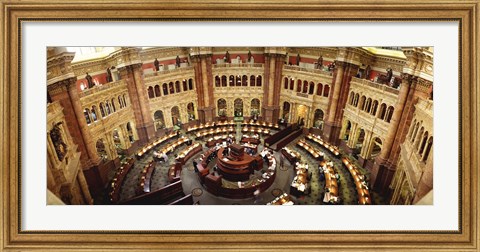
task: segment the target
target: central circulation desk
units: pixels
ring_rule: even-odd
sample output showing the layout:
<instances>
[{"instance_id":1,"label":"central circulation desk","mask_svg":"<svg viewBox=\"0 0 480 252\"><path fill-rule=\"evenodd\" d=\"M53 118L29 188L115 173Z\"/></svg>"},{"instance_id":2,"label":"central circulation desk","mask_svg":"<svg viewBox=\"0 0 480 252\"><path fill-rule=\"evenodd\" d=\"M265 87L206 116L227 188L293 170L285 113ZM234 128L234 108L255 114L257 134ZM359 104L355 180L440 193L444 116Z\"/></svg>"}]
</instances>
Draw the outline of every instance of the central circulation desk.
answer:
<instances>
[{"instance_id":1,"label":"central circulation desk","mask_svg":"<svg viewBox=\"0 0 480 252\"><path fill-rule=\"evenodd\" d=\"M229 155L224 155L225 148L223 147L218 150L217 157L218 157L217 161L218 173L222 175L226 179L230 181L245 181L249 179L250 175L254 173L254 170L258 170L262 169L263 162L260 156L254 157L249 155L244 152L244 147L237 144L231 144L230 147L230 151Z\"/></svg>"}]
</instances>

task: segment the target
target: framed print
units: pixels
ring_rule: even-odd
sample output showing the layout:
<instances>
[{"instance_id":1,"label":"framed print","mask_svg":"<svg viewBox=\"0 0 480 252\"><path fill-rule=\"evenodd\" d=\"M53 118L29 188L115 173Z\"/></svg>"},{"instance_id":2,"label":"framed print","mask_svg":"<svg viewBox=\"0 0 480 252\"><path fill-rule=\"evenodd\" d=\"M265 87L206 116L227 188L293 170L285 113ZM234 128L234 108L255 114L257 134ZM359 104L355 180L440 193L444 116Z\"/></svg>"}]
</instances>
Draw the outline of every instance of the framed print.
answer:
<instances>
[{"instance_id":1,"label":"framed print","mask_svg":"<svg viewBox=\"0 0 480 252\"><path fill-rule=\"evenodd\" d=\"M7 251L53 250L74 251L130 250L189 251L196 249L252 251L265 250L371 250L478 251L478 245L478 66L478 1L362 1L321 2L305 1L194 2L181 0L174 3L144 1L136 3L103 1L72 2L50 1L2 1L1 113L2 173L1 249Z\"/></svg>"}]
</instances>

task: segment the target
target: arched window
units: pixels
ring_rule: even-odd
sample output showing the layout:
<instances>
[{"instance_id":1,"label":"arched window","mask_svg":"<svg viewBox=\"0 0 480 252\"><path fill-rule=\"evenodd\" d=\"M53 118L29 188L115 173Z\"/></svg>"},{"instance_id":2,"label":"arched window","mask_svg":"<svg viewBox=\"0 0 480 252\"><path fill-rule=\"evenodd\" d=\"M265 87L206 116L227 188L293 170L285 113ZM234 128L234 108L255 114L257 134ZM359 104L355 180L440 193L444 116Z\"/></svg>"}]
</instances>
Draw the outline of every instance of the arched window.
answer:
<instances>
[{"instance_id":1,"label":"arched window","mask_svg":"<svg viewBox=\"0 0 480 252\"><path fill-rule=\"evenodd\" d=\"M217 102L218 116L226 116L227 108L227 104L225 99L219 99Z\"/></svg>"},{"instance_id":2,"label":"arched window","mask_svg":"<svg viewBox=\"0 0 480 252\"><path fill-rule=\"evenodd\" d=\"M262 86L262 76L258 75L260 76L257 76L256 82L256 86Z\"/></svg>"},{"instance_id":3,"label":"arched window","mask_svg":"<svg viewBox=\"0 0 480 252\"><path fill-rule=\"evenodd\" d=\"M364 110L366 97L364 96L363 95L360 99L360 103L359 106L360 110Z\"/></svg>"},{"instance_id":4,"label":"arched window","mask_svg":"<svg viewBox=\"0 0 480 252\"><path fill-rule=\"evenodd\" d=\"M229 86L234 86L235 84L235 77L232 75L230 75L229 78Z\"/></svg>"},{"instance_id":5,"label":"arched window","mask_svg":"<svg viewBox=\"0 0 480 252\"><path fill-rule=\"evenodd\" d=\"M314 85L316 85L312 82L310 82L309 87L309 94L313 94L314 92Z\"/></svg>"},{"instance_id":6,"label":"arched window","mask_svg":"<svg viewBox=\"0 0 480 252\"><path fill-rule=\"evenodd\" d=\"M287 122L288 120L289 115L290 111L290 103L288 102L284 102L283 104L283 108L282 117L284 120L284 122Z\"/></svg>"},{"instance_id":7,"label":"arched window","mask_svg":"<svg viewBox=\"0 0 480 252\"><path fill-rule=\"evenodd\" d=\"M193 79L190 78L188 82L189 88L189 90L193 90Z\"/></svg>"},{"instance_id":8,"label":"arched window","mask_svg":"<svg viewBox=\"0 0 480 252\"><path fill-rule=\"evenodd\" d=\"M168 86L169 88L169 94L174 94L175 92L174 87L174 83L172 82L170 82Z\"/></svg>"},{"instance_id":9,"label":"arched window","mask_svg":"<svg viewBox=\"0 0 480 252\"><path fill-rule=\"evenodd\" d=\"M387 110L386 122L390 122L391 119L393 115L394 109L394 107L393 106L389 106Z\"/></svg>"},{"instance_id":10,"label":"arched window","mask_svg":"<svg viewBox=\"0 0 480 252\"><path fill-rule=\"evenodd\" d=\"M257 115L257 117L260 113L260 100L256 98L255 98L251 100L251 111L250 115L252 116Z\"/></svg>"},{"instance_id":11,"label":"arched window","mask_svg":"<svg viewBox=\"0 0 480 252\"><path fill-rule=\"evenodd\" d=\"M409 131L407 135L407 139L411 139L411 138L413 134L416 122L416 120L415 118L413 122L410 126L410 127Z\"/></svg>"},{"instance_id":12,"label":"arched window","mask_svg":"<svg viewBox=\"0 0 480 252\"><path fill-rule=\"evenodd\" d=\"M164 95L164 96L168 95L168 88L166 83L165 82L162 86L163 91Z\"/></svg>"},{"instance_id":13,"label":"arched window","mask_svg":"<svg viewBox=\"0 0 480 252\"><path fill-rule=\"evenodd\" d=\"M190 121L195 120L195 113L194 104L191 102L187 104L187 108L188 120Z\"/></svg>"},{"instance_id":14,"label":"arched window","mask_svg":"<svg viewBox=\"0 0 480 252\"><path fill-rule=\"evenodd\" d=\"M87 124L90 124L91 122L90 115L90 111L87 107L87 109L84 109L84 114Z\"/></svg>"},{"instance_id":15,"label":"arched window","mask_svg":"<svg viewBox=\"0 0 480 252\"><path fill-rule=\"evenodd\" d=\"M378 103L378 101L374 100L376 101L373 101L372 107L370 113L370 114L375 116L377 111Z\"/></svg>"},{"instance_id":16,"label":"arched window","mask_svg":"<svg viewBox=\"0 0 480 252\"><path fill-rule=\"evenodd\" d=\"M289 85L289 81L287 77L285 77L284 80L284 89L288 89Z\"/></svg>"},{"instance_id":17,"label":"arched window","mask_svg":"<svg viewBox=\"0 0 480 252\"><path fill-rule=\"evenodd\" d=\"M237 117L242 117L243 115L243 100L239 98L238 98L234 100L234 116Z\"/></svg>"},{"instance_id":18,"label":"arched window","mask_svg":"<svg viewBox=\"0 0 480 252\"><path fill-rule=\"evenodd\" d=\"M350 134L351 128L352 127L351 122L347 120L345 123L345 132L342 138L344 140L348 140L350 138Z\"/></svg>"},{"instance_id":19,"label":"arched window","mask_svg":"<svg viewBox=\"0 0 480 252\"><path fill-rule=\"evenodd\" d=\"M120 108L126 107L125 106L123 102L123 98L122 100L121 96L118 96L118 101L120 105Z\"/></svg>"},{"instance_id":20,"label":"arched window","mask_svg":"<svg viewBox=\"0 0 480 252\"><path fill-rule=\"evenodd\" d=\"M154 98L154 92L152 87L150 85L147 90L148 94L148 97L151 98L149 99Z\"/></svg>"},{"instance_id":21,"label":"arched window","mask_svg":"<svg viewBox=\"0 0 480 252\"><path fill-rule=\"evenodd\" d=\"M372 100L371 98L368 98L366 102L365 109L364 109L367 113L370 112Z\"/></svg>"},{"instance_id":22,"label":"arched window","mask_svg":"<svg viewBox=\"0 0 480 252\"><path fill-rule=\"evenodd\" d=\"M183 86L183 91L188 91L188 86L187 81L185 78L182 82Z\"/></svg>"},{"instance_id":23,"label":"arched window","mask_svg":"<svg viewBox=\"0 0 480 252\"><path fill-rule=\"evenodd\" d=\"M114 103L115 99L112 98L111 100L111 104L112 110L114 113L116 110L115 105L115 101Z\"/></svg>"},{"instance_id":24,"label":"arched window","mask_svg":"<svg viewBox=\"0 0 480 252\"><path fill-rule=\"evenodd\" d=\"M110 115L111 113L110 106L107 100L105 103L105 109L106 115Z\"/></svg>"},{"instance_id":25,"label":"arched window","mask_svg":"<svg viewBox=\"0 0 480 252\"><path fill-rule=\"evenodd\" d=\"M177 81L175 83L175 92L177 93L181 92L180 87L180 83L181 82Z\"/></svg>"},{"instance_id":26,"label":"arched window","mask_svg":"<svg viewBox=\"0 0 480 252\"><path fill-rule=\"evenodd\" d=\"M245 75L243 75L242 78L242 86L248 86L248 82L247 84L248 80L248 77Z\"/></svg>"},{"instance_id":27,"label":"arched window","mask_svg":"<svg viewBox=\"0 0 480 252\"><path fill-rule=\"evenodd\" d=\"M173 106L171 110L172 122L173 125L176 125L181 123L180 118L181 118L179 108L178 106Z\"/></svg>"},{"instance_id":28,"label":"arched window","mask_svg":"<svg viewBox=\"0 0 480 252\"><path fill-rule=\"evenodd\" d=\"M251 75L250 78L250 86L255 86L256 84L256 77L253 75Z\"/></svg>"},{"instance_id":29,"label":"arched window","mask_svg":"<svg viewBox=\"0 0 480 252\"><path fill-rule=\"evenodd\" d=\"M382 121L385 117L386 111L386 104L384 103L382 103L380 107L380 112L378 118L382 119Z\"/></svg>"},{"instance_id":30,"label":"arched window","mask_svg":"<svg viewBox=\"0 0 480 252\"><path fill-rule=\"evenodd\" d=\"M412 135L410 140L412 143L413 144L416 138L416 136L418 132L418 130L420 126L420 122L417 122L415 125L414 131Z\"/></svg>"},{"instance_id":31,"label":"arched window","mask_svg":"<svg viewBox=\"0 0 480 252\"><path fill-rule=\"evenodd\" d=\"M91 111L91 116L93 120L93 121L97 121L97 113L96 109L97 110L95 105L93 105Z\"/></svg>"},{"instance_id":32,"label":"arched window","mask_svg":"<svg viewBox=\"0 0 480 252\"><path fill-rule=\"evenodd\" d=\"M133 129L130 122L128 122L126 126L128 135L129 137L130 142L133 143L135 139L134 137L133 130Z\"/></svg>"},{"instance_id":33,"label":"arched window","mask_svg":"<svg viewBox=\"0 0 480 252\"><path fill-rule=\"evenodd\" d=\"M424 127L421 127L419 133L418 133L414 143L414 149L418 150L420 144L423 136L424 131Z\"/></svg>"},{"instance_id":34,"label":"arched window","mask_svg":"<svg viewBox=\"0 0 480 252\"><path fill-rule=\"evenodd\" d=\"M156 130L158 130L166 127L165 126L163 111L161 110L157 110L154 114L154 122Z\"/></svg>"},{"instance_id":35,"label":"arched window","mask_svg":"<svg viewBox=\"0 0 480 252\"><path fill-rule=\"evenodd\" d=\"M159 85L155 85L154 90L155 97L159 97L161 96L160 87Z\"/></svg>"},{"instance_id":36,"label":"arched window","mask_svg":"<svg viewBox=\"0 0 480 252\"><path fill-rule=\"evenodd\" d=\"M323 87L324 86L320 83L318 83L317 86L317 95L320 96L322 95Z\"/></svg>"},{"instance_id":37,"label":"arched window","mask_svg":"<svg viewBox=\"0 0 480 252\"><path fill-rule=\"evenodd\" d=\"M236 84L234 85L239 86L243 85L242 84L241 80L241 76L239 75L237 75L236 78Z\"/></svg>"},{"instance_id":38,"label":"arched window","mask_svg":"<svg viewBox=\"0 0 480 252\"><path fill-rule=\"evenodd\" d=\"M359 98L359 94L357 94L359 93L355 94L355 96L353 104L356 108L358 106Z\"/></svg>"},{"instance_id":39,"label":"arched window","mask_svg":"<svg viewBox=\"0 0 480 252\"><path fill-rule=\"evenodd\" d=\"M220 77L219 76L215 76L215 85L216 87L220 87L221 85Z\"/></svg>"},{"instance_id":40,"label":"arched window","mask_svg":"<svg viewBox=\"0 0 480 252\"><path fill-rule=\"evenodd\" d=\"M105 146L102 139L98 139L96 143L96 147L97 153L101 159L106 160L107 158L107 154Z\"/></svg>"},{"instance_id":41,"label":"arched window","mask_svg":"<svg viewBox=\"0 0 480 252\"><path fill-rule=\"evenodd\" d=\"M428 131L426 131L423 136L420 147L418 152L421 156L422 155L427 142L428 136Z\"/></svg>"},{"instance_id":42,"label":"arched window","mask_svg":"<svg viewBox=\"0 0 480 252\"><path fill-rule=\"evenodd\" d=\"M123 101L125 108L128 104L127 103L127 99L125 93L123 96Z\"/></svg>"},{"instance_id":43,"label":"arched window","mask_svg":"<svg viewBox=\"0 0 480 252\"><path fill-rule=\"evenodd\" d=\"M302 93L307 93L308 91L308 81L304 81L303 84L303 88Z\"/></svg>"},{"instance_id":44,"label":"arched window","mask_svg":"<svg viewBox=\"0 0 480 252\"><path fill-rule=\"evenodd\" d=\"M224 74L222 77L222 87L226 87L227 85L227 78Z\"/></svg>"},{"instance_id":45,"label":"arched window","mask_svg":"<svg viewBox=\"0 0 480 252\"><path fill-rule=\"evenodd\" d=\"M422 161L426 162L430 153L431 149L433 145L433 137L430 137L428 141L428 142L425 152L423 156Z\"/></svg>"},{"instance_id":46,"label":"arched window","mask_svg":"<svg viewBox=\"0 0 480 252\"><path fill-rule=\"evenodd\" d=\"M370 145L371 150L369 159L372 159L379 155L381 151L383 145L381 139L377 137L375 137L371 143L371 147Z\"/></svg>"},{"instance_id":47,"label":"arched window","mask_svg":"<svg viewBox=\"0 0 480 252\"><path fill-rule=\"evenodd\" d=\"M324 112L320 109L316 109L314 115L314 127L320 129L324 128L323 127L324 119Z\"/></svg>"},{"instance_id":48,"label":"arched window","mask_svg":"<svg viewBox=\"0 0 480 252\"><path fill-rule=\"evenodd\" d=\"M325 85L324 89L323 94L324 97L328 97L329 95L330 88L329 85Z\"/></svg>"},{"instance_id":49,"label":"arched window","mask_svg":"<svg viewBox=\"0 0 480 252\"><path fill-rule=\"evenodd\" d=\"M297 80L297 92L301 92L302 90L302 82L299 78L299 80Z\"/></svg>"},{"instance_id":50,"label":"arched window","mask_svg":"<svg viewBox=\"0 0 480 252\"><path fill-rule=\"evenodd\" d=\"M99 104L100 110L102 117L102 118L105 117L106 114L105 113L104 105L103 102Z\"/></svg>"},{"instance_id":51,"label":"arched window","mask_svg":"<svg viewBox=\"0 0 480 252\"><path fill-rule=\"evenodd\" d=\"M288 89L293 90L294 90L294 86L295 82L294 78L291 78L290 81L290 88Z\"/></svg>"},{"instance_id":52,"label":"arched window","mask_svg":"<svg viewBox=\"0 0 480 252\"><path fill-rule=\"evenodd\" d=\"M352 91L350 94L348 103L349 105L353 105L355 93Z\"/></svg>"}]
</instances>

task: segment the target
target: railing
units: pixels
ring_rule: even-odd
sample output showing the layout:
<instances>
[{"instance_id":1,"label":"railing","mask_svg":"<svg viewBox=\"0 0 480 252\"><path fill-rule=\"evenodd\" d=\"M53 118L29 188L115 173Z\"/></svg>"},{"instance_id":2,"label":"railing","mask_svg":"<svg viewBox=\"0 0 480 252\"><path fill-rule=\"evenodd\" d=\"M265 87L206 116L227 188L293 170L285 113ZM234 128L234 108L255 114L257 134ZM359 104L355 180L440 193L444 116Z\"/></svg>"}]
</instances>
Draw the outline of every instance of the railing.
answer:
<instances>
[{"instance_id":1,"label":"railing","mask_svg":"<svg viewBox=\"0 0 480 252\"><path fill-rule=\"evenodd\" d=\"M187 66L185 67L178 67L174 69L166 69L155 72L144 74L144 76L145 78L157 76L164 74L175 73L183 72L187 72L193 70L193 66Z\"/></svg>"},{"instance_id":2,"label":"railing","mask_svg":"<svg viewBox=\"0 0 480 252\"><path fill-rule=\"evenodd\" d=\"M396 89L383 84L376 83L365 79L362 79L354 77L352 79L352 83L356 83L362 85L371 87L377 89L387 92L397 95L399 94L399 89Z\"/></svg>"},{"instance_id":3,"label":"railing","mask_svg":"<svg viewBox=\"0 0 480 252\"><path fill-rule=\"evenodd\" d=\"M327 71L320 69L314 69L297 66L291 65L284 65L284 69L286 70L290 70L307 72L319 74L330 76L334 75L333 74L333 71Z\"/></svg>"},{"instance_id":4,"label":"railing","mask_svg":"<svg viewBox=\"0 0 480 252\"><path fill-rule=\"evenodd\" d=\"M213 68L233 68L244 67L259 68L263 68L264 64L262 63L225 63L221 64L212 64L213 66Z\"/></svg>"},{"instance_id":5,"label":"railing","mask_svg":"<svg viewBox=\"0 0 480 252\"><path fill-rule=\"evenodd\" d=\"M419 101L416 106L420 109L424 110L425 111L432 111L433 109L433 100L431 100L419 99Z\"/></svg>"},{"instance_id":6,"label":"railing","mask_svg":"<svg viewBox=\"0 0 480 252\"><path fill-rule=\"evenodd\" d=\"M108 84L98 85L88 89L86 89L79 93L79 98L84 97L110 88L115 86L125 84L123 80L119 80L119 81L107 83Z\"/></svg>"}]
</instances>

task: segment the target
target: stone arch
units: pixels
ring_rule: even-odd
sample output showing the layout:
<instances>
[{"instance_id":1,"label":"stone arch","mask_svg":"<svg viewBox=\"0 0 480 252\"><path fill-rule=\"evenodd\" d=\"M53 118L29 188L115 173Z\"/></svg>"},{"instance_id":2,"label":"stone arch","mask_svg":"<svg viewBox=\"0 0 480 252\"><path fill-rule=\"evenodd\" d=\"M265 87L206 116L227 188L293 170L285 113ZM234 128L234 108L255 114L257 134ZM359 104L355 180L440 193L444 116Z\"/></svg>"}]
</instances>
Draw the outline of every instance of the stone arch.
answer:
<instances>
[{"instance_id":1,"label":"stone arch","mask_svg":"<svg viewBox=\"0 0 480 252\"><path fill-rule=\"evenodd\" d=\"M319 129L323 129L324 119L324 112L320 109L316 109L314 113L314 127Z\"/></svg>"},{"instance_id":2,"label":"stone arch","mask_svg":"<svg viewBox=\"0 0 480 252\"><path fill-rule=\"evenodd\" d=\"M162 129L165 128L164 114L162 110L157 110L154 114L154 123L156 130Z\"/></svg>"}]
</instances>

